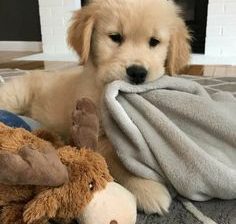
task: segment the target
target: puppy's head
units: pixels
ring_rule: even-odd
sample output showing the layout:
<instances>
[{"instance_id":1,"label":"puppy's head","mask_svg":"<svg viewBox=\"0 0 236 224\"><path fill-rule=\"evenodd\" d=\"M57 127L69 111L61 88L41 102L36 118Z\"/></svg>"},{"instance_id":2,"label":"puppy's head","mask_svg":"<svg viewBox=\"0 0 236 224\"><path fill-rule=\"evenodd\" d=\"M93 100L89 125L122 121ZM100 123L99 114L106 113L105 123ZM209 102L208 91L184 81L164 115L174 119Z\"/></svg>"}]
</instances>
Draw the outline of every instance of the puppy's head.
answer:
<instances>
[{"instance_id":1,"label":"puppy's head","mask_svg":"<svg viewBox=\"0 0 236 224\"><path fill-rule=\"evenodd\" d=\"M177 73L188 63L190 52L190 48L189 44L190 36L184 22L179 15L179 9L172 1L162 0L95 0L87 6L76 12L71 26L69 30L68 42L80 56L81 63L86 65L89 61L95 67L98 74L98 79L105 83L120 79L127 80L135 84L140 84L146 81L154 80L166 73L172 75Z\"/></svg>"}]
</instances>

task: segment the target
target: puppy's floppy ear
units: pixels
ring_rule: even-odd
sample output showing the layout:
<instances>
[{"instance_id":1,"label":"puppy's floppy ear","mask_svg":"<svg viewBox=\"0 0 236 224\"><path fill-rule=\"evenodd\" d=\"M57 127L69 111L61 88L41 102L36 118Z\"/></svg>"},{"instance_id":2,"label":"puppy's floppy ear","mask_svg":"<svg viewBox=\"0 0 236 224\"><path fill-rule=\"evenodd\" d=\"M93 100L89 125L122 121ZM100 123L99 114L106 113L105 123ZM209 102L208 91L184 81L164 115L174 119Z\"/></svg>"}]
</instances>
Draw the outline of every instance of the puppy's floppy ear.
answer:
<instances>
[{"instance_id":1,"label":"puppy's floppy ear","mask_svg":"<svg viewBox=\"0 0 236 224\"><path fill-rule=\"evenodd\" d=\"M178 74L181 70L183 68L188 64L190 57L191 48L190 45L190 41L191 39L189 31L184 22L180 17L176 21L171 34L170 42L169 46L167 59L166 64L166 72L170 75Z\"/></svg>"},{"instance_id":2,"label":"puppy's floppy ear","mask_svg":"<svg viewBox=\"0 0 236 224\"><path fill-rule=\"evenodd\" d=\"M86 6L79 10L75 12L73 17L72 19L72 23L68 30L68 43L77 53L80 57L80 60L81 64L85 64L88 60L90 52L90 48L92 35L95 22L95 13L94 8L91 3L91 7L90 5Z\"/></svg>"}]
</instances>

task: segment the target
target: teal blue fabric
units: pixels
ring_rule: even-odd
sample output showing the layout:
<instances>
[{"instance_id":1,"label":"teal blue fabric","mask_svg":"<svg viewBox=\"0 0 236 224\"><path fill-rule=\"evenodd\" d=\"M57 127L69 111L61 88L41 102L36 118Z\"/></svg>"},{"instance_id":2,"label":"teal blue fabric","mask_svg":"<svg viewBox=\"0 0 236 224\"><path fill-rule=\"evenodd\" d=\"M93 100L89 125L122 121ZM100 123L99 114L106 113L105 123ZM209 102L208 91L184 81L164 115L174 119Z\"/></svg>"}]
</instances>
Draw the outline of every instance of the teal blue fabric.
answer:
<instances>
[{"instance_id":1,"label":"teal blue fabric","mask_svg":"<svg viewBox=\"0 0 236 224\"><path fill-rule=\"evenodd\" d=\"M29 131L32 131L36 129L42 128L42 125L38 122L28 117L23 116L19 116L11 112L3 110L0 110L0 122L5 123L3 124L7 125L11 127L18 128L23 128Z\"/></svg>"},{"instance_id":2,"label":"teal blue fabric","mask_svg":"<svg viewBox=\"0 0 236 224\"><path fill-rule=\"evenodd\" d=\"M28 124L32 131L38 129L43 128L43 127L40 123L35 120L32 119L28 117L23 116L19 116L20 118Z\"/></svg>"},{"instance_id":3,"label":"teal blue fabric","mask_svg":"<svg viewBox=\"0 0 236 224\"><path fill-rule=\"evenodd\" d=\"M29 131L32 131L31 127L24 120L17 115L8 111L2 110L0 110L0 122L1 122L8 126L16 128L23 128Z\"/></svg>"}]
</instances>

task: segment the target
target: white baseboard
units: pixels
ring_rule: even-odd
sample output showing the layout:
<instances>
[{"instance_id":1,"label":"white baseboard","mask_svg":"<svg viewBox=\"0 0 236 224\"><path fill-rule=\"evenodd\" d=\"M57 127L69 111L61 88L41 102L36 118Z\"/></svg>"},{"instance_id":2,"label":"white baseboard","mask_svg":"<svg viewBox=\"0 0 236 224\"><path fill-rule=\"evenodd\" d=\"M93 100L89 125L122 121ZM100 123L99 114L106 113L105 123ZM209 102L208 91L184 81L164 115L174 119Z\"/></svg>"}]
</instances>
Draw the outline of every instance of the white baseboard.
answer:
<instances>
[{"instance_id":1,"label":"white baseboard","mask_svg":"<svg viewBox=\"0 0 236 224\"><path fill-rule=\"evenodd\" d=\"M29 55L31 56L26 56L15 59L15 60L34 61L55 61L72 62L78 62L79 60L78 56L76 54L70 53L66 54L62 54L54 53L56 54L38 53L40 54Z\"/></svg>"},{"instance_id":2,"label":"white baseboard","mask_svg":"<svg viewBox=\"0 0 236 224\"><path fill-rule=\"evenodd\" d=\"M234 56L210 56L202 54L192 54L191 60L191 64L200 65L236 65L236 55Z\"/></svg>"},{"instance_id":3,"label":"white baseboard","mask_svg":"<svg viewBox=\"0 0 236 224\"><path fill-rule=\"evenodd\" d=\"M42 51L42 42L36 42L18 41L0 41L0 51L28 51L37 52Z\"/></svg>"}]
</instances>

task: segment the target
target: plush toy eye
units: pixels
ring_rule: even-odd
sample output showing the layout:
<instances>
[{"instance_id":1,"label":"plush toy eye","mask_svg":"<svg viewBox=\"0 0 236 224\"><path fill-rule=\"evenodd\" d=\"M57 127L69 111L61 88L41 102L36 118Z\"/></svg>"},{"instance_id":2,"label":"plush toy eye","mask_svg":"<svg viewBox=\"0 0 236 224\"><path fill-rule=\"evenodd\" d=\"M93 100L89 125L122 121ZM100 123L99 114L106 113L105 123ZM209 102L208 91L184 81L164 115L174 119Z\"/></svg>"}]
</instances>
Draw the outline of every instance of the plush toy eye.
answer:
<instances>
[{"instance_id":1,"label":"plush toy eye","mask_svg":"<svg viewBox=\"0 0 236 224\"><path fill-rule=\"evenodd\" d=\"M94 181L93 181L89 183L89 187L90 191L93 191L95 187L95 185Z\"/></svg>"},{"instance_id":2,"label":"plush toy eye","mask_svg":"<svg viewBox=\"0 0 236 224\"><path fill-rule=\"evenodd\" d=\"M161 42L159 40L153 37L151 39L150 37L149 43L150 47L155 47Z\"/></svg>"},{"instance_id":3,"label":"plush toy eye","mask_svg":"<svg viewBox=\"0 0 236 224\"><path fill-rule=\"evenodd\" d=\"M119 33L113 33L109 35L110 39L114 42L120 44L123 42L123 38L121 34Z\"/></svg>"}]
</instances>

